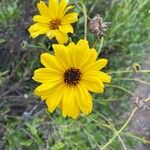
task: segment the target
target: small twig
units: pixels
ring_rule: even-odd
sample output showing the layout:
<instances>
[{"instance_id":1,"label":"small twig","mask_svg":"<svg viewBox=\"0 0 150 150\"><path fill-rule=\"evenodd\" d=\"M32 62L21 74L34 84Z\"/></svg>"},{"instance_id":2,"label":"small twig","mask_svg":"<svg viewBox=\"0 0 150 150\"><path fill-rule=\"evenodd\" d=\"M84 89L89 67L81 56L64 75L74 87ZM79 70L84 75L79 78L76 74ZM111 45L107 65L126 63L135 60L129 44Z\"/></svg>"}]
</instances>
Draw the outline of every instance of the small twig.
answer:
<instances>
[{"instance_id":1,"label":"small twig","mask_svg":"<svg viewBox=\"0 0 150 150\"><path fill-rule=\"evenodd\" d=\"M122 132L121 134L134 138L139 140L146 144L150 144L150 141L147 140L143 138L139 137L136 136L130 133L128 133Z\"/></svg>"},{"instance_id":2,"label":"small twig","mask_svg":"<svg viewBox=\"0 0 150 150\"><path fill-rule=\"evenodd\" d=\"M124 142L119 134L118 133L118 138L120 141L124 149L125 150L127 150L127 148ZM116 134L117 131L114 126L113 129L115 132Z\"/></svg>"},{"instance_id":3,"label":"small twig","mask_svg":"<svg viewBox=\"0 0 150 150\"><path fill-rule=\"evenodd\" d=\"M106 117L102 114L98 112L101 117L106 121L110 124L109 125L103 124L101 122L100 126L101 125L108 128L112 130L116 133L117 131L115 128L113 123ZM120 136L121 135L118 135L118 139L119 139L124 149L125 150L127 150L126 146L124 142ZM93 120L97 122L97 121L93 119Z\"/></svg>"},{"instance_id":4,"label":"small twig","mask_svg":"<svg viewBox=\"0 0 150 150\"><path fill-rule=\"evenodd\" d=\"M125 70L121 71L111 71L107 73L109 74L116 74L129 73L135 73L133 70ZM135 72L138 73L150 73L150 70L139 70L139 72Z\"/></svg>"},{"instance_id":5,"label":"small twig","mask_svg":"<svg viewBox=\"0 0 150 150\"><path fill-rule=\"evenodd\" d=\"M80 4L81 5L83 9L84 19L85 19L84 24L84 39L86 39L87 35L87 18L88 20L87 12L86 8L83 2L74 0L75 3L78 8L80 8L78 4Z\"/></svg>"},{"instance_id":6,"label":"small twig","mask_svg":"<svg viewBox=\"0 0 150 150\"><path fill-rule=\"evenodd\" d=\"M98 112L103 119L109 123L109 125L103 124L101 123L99 124L114 131L115 133L115 135L100 149L103 150L112 143L115 138L118 137L123 146L125 150L127 149L122 139L119 138L121 138L120 135L121 133L126 135L129 136L130 136L139 140L145 143L148 143L149 145L150 141L144 139L133 135L131 134L127 134L123 132L123 131L130 121L134 115L135 113L138 109L138 107L135 107L131 114L127 120L124 124L120 129L119 131L116 130L113 123L106 117L102 114ZM149 97L144 100L146 102L150 100L150 97ZM97 122L97 120L94 120L93 118L93 120Z\"/></svg>"},{"instance_id":7,"label":"small twig","mask_svg":"<svg viewBox=\"0 0 150 150\"><path fill-rule=\"evenodd\" d=\"M124 142L120 136L121 135L118 135L118 139L119 139L124 149L125 150L127 150L127 148Z\"/></svg>"},{"instance_id":8,"label":"small twig","mask_svg":"<svg viewBox=\"0 0 150 150\"><path fill-rule=\"evenodd\" d=\"M82 8L79 6L77 0L74 0L74 2L77 8L78 7L80 10L81 11L83 12ZM90 20L91 19L88 15L87 13L87 18Z\"/></svg>"},{"instance_id":9,"label":"small twig","mask_svg":"<svg viewBox=\"0 0 150 150\"><path fill-rule=\"evenodd\" d=\"M9 87L9 89L1 94L0 97L1 98L2 98L7 95L11 92L15 90L15 89L19 89L21 84L26 78L26 77L31 71L32 67L34 63L34 61L30 66L30 67L25 70L23 75L19 81L13 85ZM12 73L9 78L14 75Z\"/></svg>"},{"instance_id":10,"label":"small twig","mask_svg":"<svg viewBox=\"0 0 150 150\"><path fill-rule=\"evenodd\" d=\"M113 125L113 123L108 120L110 119L108 119L102 114L98 112L99 114L103 119L109 123L109 125L103 124L94 119L91 119L98 124L100 125L98 126L101 126L102 128L102 126L106 128L110 129L114 131L114 129L117 131ZM126 133L122 131L121 134L123 134L123 135L131 137L141 141L146 144L146 143L149 144L150 144L150 141L147 140L143 138L139 137L127 132L128 133Z\"/></svg>"},{"instance_id":11,"label":"small twig","mask_svg":"<svg viewBox=\"0 0 150 150\"><path fill-rule=\"evenodd\" d=\"M126 92L133 96L137 96L132 92L123 87L115 85L108 84L105 86L110 87L112 87L117 88Z\"/></svg>"},{"instance_id":12,"label":"small twig","mask_svg":"<svg viewBox=\"0 0 150 150\"><path fill-rule=\"evenodd\" d=\"M98 55L99 55L103 46L104 40L103 36L100 41L98 52L97 51Z\"/></svg>"},{"instance_id":13,"label":"small twig","mask_svg":"<svg viewBox=\"0 0 150 150\"><path fill-rule=\"evenodd\" d=\"M83 129L87 135L89 137L94 141L99 149L101 149L100 145L99 145L92 135L84 128Z\"/></svg>"},{"instance_id":14,"label":"small twig","mask_svg":"<svg viewBox=\"0 0 150 150\"><path fill-rule=\"evenodd\" d=\"M135 108L132 112L128 119L125 123L121 128L120 130L116 132L114 136L100 149L103 150L107 148L105 147L108 147L119 134L123 131L130 121L137 110L137 108Z\"/></svg>"},{"instance_id":15,"label":"small twig","mask_svg":"<svg viewBox=\"0 0 150 150\"><path fill-rule=\"evenodd\" d=\"M103 46L104 38L103 37L101 38L98 37L95 41L92 47L94 48L96 46L97 42L100 42L98 52L97 51L98 55L99 55Z\"/></svg>"},{"instance_id":16,"label":"small twig","mask_svg":"<svg viewBox=\"0 0 150 150\"><path fill-rule=\"evenodd\" d=\"M148 85L150 86L150 83L149 83L145 81L139 80L141 79L137 79L125 78L117 78L112 80L120 80L133 81L137 82Z\"/></svg>"},{"instance_id":17,"label":"small twig","mask_svg":"<svg viewBox=\"0 0 150 150\"><path fill-rule=\"evenodd\" d=\"M143 101L147 102L150 101L150 96Z\"/></svg>"},{"instance_id":18,"label":"small twig","mask_svg":"<svg viewBox=\"0 0 150 150\"><path fill-rule=\"evenodd\" d=\"M100 42L100 38L98 37L95 41L92 47L94 48L96 45L99 40Z\"/></svg>"},{"instance_id":19,"label":"small twig","mask_svg":"<svg viewBox=\"0 0 150 150\"><path fill-rule=\"evenodd\" d=\"M25 111L23 115L23 118L17 126L16 128L20 128L23 124L25 122L30 118L33 113L38 107L39 103L35 105L29 112ZM40 102L40 103L41 104L43 101Z\"/></svg>"}]
</instances>

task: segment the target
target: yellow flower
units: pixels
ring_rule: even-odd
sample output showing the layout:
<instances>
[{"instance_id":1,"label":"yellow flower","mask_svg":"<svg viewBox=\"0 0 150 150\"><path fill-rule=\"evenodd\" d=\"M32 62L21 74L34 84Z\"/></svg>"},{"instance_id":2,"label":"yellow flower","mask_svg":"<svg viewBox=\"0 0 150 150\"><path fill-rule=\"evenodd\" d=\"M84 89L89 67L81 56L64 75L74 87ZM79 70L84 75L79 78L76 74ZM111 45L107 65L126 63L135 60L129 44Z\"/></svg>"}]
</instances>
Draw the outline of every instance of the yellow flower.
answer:
<instances>
[{"instance_id":1,"label":"yellow flower","mask_svg":"<svg viewBox=\"0 0 150 150\"><path fill-rule=\"evenodd\" d=\"M40 15L36 15L33 17L33 21L35 22L29 29L29 31L31 35L32 38L36 38L37 36L42 34L46 34L49 39L51 39L55 37L58 42L58 43L63 44L67 42L68 40L68 33L73 33L73 27L70 25L78 20L77 15L78 17L78 14L74 12L67 13L68 11L69 10L73 8L73 6L67 6L68 4L67 0L60 0L60 2L57 1L59 0L50 0L48 6L42 1L41 1L37 4L38 10L39 8Z\"/></svg>"},{"instance_id":2,"label":"yellow flower","mask_svg":"<svg viewBox=\"0 0 150 150\"><path fill-rule=\"evenodd\" d=\"M41 54L41 62L45 67L35 70L33 79L38 82L43 83L35 89L35 94L39 96L44 100L45 100L49 111L52 112L58 107L62 110L62 114L64 117L68 116L73 118L77 118L81 111L82 112L87 115L91 113L93 104L92 103L92 97L89 91L97 93L103 93L104 89L103 81L109 83L111 79L107 74L99 70L106 66L107 62L107 59L101 59L97 60L97 51L93 48L89 48L88 40L80 40L76 45L72 42L67 46L59 44L53 44L54 54L56 55L53 55L46 53Z\"/></svg>"}]
</instances>

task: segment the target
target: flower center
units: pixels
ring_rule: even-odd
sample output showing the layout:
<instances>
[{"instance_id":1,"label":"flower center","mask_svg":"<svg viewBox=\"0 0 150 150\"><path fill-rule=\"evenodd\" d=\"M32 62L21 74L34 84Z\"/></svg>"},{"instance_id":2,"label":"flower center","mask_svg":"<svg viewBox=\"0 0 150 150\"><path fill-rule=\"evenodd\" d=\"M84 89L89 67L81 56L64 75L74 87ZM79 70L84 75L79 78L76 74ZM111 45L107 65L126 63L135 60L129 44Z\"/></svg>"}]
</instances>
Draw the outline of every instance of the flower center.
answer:
<instances>
[{"instance_id":1,"label":"flower center","mask_svg":"<svg viewBox=\"0 0 150 150\"><path fill-rule=\"evenodd\" d=\"M51 29L55 30L59 28L59 25L61 25L61 20L57 19L54 19L50 21L49 25L50 29Z\"/></svg>"},{"instance_id":2,"label":"flower center","mask_svg":"<svg viewBox=\"0 0 150 150\"><path fill-rule=\"evenodd\" d=\"M75 86L78 84L81 79L81 73L79 69L71 68L67 70L66 70L64 74L64 81L66 85Z\"/></svg>"}]
</instances>

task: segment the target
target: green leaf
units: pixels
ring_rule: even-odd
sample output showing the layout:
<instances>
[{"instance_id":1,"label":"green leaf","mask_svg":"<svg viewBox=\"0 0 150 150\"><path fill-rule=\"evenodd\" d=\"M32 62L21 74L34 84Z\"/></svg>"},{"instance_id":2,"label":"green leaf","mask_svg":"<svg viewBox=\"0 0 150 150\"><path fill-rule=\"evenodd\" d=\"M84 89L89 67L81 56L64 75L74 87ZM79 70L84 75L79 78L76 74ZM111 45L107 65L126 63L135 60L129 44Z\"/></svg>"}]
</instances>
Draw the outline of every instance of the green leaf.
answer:
<instances>
[{"instance_id":1,"label":"green leaf","mask_svg":"<svg viewBox=\"0 0 150 150\"><path fill-rule=\"evenodd\" d=\"M4 39L0 39L0 45L6 42L6 40Z\"/></svg>"},{"instance_id":2,"label":"green leaf","mask_svg":"<svg viewBox=\"0 0 150 150\"><path fill-rule=\"evenodd\" d=\"M32 140L25 140L23 141L22 142L21 140L20 145L25 146L29 146L33 143Z\"/></svg>"}]
</instances>

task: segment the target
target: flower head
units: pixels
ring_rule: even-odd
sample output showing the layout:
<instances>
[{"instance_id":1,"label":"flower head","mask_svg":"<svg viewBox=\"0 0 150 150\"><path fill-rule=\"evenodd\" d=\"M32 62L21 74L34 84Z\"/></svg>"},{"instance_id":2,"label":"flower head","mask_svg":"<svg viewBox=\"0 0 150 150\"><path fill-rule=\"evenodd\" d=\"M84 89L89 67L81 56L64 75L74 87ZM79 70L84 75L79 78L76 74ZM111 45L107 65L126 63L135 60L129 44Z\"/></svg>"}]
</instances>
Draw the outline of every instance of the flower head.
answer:
<instances>
[{"instance_id":1,"label":"flower head","mask_svg":"<svg viewBox=\"0 0 150 150\"><path fill-rule=\"evenodd\" d=\"M73 118L77 118L81 111L85 114L91 113L92 109L92 97L89 91L97 93L103 93L104 89L104 85L103 82L110 82L111 78L105 73L100 70L107 65L107 59L101 59L97 60L97 54L96 50L92 48L90 50L87 40L80 40L76 45L72 42L67 46L59 44L53 44L54 55L48 54L50 53L45 53L41 54L41 62L45 67L35 70L33 79L42 84L35 89L35 94L39 96L44 100L45 100L49 111L52 112L58 107L62 110L62 116L68 116Z\"/></svg>"},{"instance_id":2,"label":"flower head","mask_svg":"<svg viewBox=\"0 0 150 150\"><path fill-rule=\"evenodd\" d=\"M110 22L104 22L102 17L98 14L95 15L97 16L95 16L90 20L89 25L89 29L94 33L96 33L94 34L98 37L101 37L105 35L105 33L107 30L108 25L110 25Z\"/></svg>"},{"instance_id":3,"label":"flower head","mask_svg":"<svg viewBox=\"0 0 150 150\"><path fill-rule=\"evenodd\" d=\"M36 38L38 36L42 34L46 34L49 39L51 39L55 37L58 42L58 43L63 44L67 42L68 40L68 33L73 33L73 27L70 25L78 20L77 15L78 17L78 14L74 12L67 13L68 11L69 10L73 8L73 6L68 6L68 4L67 0L60 0L58 3L58 0L50 0L48 6L42 1L41 1L37 4L38 10L39 8L40 15L36 15L33 17L33 21L36 23L29 28L29 32L30 32L32 38Z\"/></svg>"}]
</instances>

